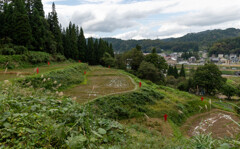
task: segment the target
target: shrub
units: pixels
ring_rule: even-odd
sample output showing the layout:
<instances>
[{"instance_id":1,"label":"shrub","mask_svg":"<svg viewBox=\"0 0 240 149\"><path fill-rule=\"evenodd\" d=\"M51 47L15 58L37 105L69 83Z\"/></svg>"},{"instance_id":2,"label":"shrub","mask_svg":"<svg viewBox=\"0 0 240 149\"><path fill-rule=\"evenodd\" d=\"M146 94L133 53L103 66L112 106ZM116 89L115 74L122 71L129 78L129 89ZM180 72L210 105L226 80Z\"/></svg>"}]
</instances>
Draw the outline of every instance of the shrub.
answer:
<instances>
[{"instance_id":1,"label":"shrub","mask_svg":"<svg viewBox=\"0 0 240 149\"><path fill-rule=\"evenodd\" d=\"M60 62L62 62L66 60L66 57L64 55L58 54L53 56L55 60L55 61Z\"/></svg>"},{"instance_id":2,"label":"shrub","mask_svg":"<svg viewBox=\"0 0 240 149\"><path fill-rule=\"evenodd\" d=\"M51 55L47 53L43 52L29 51L26 55L28 59L28 62L33 63L31 64L45 63L49 61L50 61L51 57Z\"/></svg>"},{"instance_id":3,"label":"shrub","mask_svg":"<svg viewBox=\"0 0 240 149\"><path fill-rule=\"evenodd\" d=\"M5 46L2 50L1 48L1 54L4 55L14 55L16 53L14 49L6 47Z\"/></svg>"},{"instance_id":4,"label":"shrub","mask_svg":"<svg viewBox=\"0 0 240 149\"><path fill-rule=\"evenodd\" d=\"M28 49L26 47L22 46L14 46L15 53L18 54L22 54L27 53Z\"/></svg>"},{"instance_id":5,"label":"shrub","mask_svg":"<svg viewBox=\"0 0 240 149\"><path fill-rule=\"evenodd\" d=\"M154 64L144 61L140 64L138 71L138 76L143 79L151 80L151 81L156 83L159 82L164 82L164 77L161 72L158 71L158 68L155 67Z\"/></svg>"},{"instance_id":6,"label":"shrub","mask_svg":"<svg viewBox=\"0 0 240 149\"><path fill-rule=\"evenodd\" d=\"M222 94L223 92L223 95L226 95L228 100L230 100L232 95L233 97L236 93L237 95L237 89L231 85L229 84L224 84L220 90Z\"/></svg>"},{"instance_id":7,"label":"shrub","mask_svg":"<svg viewBox=\"0 0 240 149\"><path fill-rule=\"evenodd\" d=\"M98 117L92 113L90 109L86 106L81 106L69 98L62 98L64 99L48 96L44 96L45 92L42 92L41 97L37 96L24 96L26 89L18 90L20 88L9 85L9 89L5 89L8 91L13 90L17 90L24 93L22 95L17 92L14 96L15 92L11 92L7 93L0 90L0 148L105 148L105 146L112 146L115 144L123 143L128 137L127 133L123 126L117 122L111 120ZM37 90L33 90L34 93Z\"/></svg>"}]
</instances>

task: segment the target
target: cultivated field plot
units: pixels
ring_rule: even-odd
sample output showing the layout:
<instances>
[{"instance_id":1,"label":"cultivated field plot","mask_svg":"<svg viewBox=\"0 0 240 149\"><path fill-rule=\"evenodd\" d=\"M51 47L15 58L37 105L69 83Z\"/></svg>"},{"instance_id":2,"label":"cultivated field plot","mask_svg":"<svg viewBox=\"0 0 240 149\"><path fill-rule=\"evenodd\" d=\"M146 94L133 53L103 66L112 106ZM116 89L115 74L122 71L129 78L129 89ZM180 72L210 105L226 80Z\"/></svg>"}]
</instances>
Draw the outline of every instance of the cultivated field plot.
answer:
<instances>
[{"instance_id":1,"label":"cultivated field plot","mask_svg":"<svg viewBox=\"0 0 240 149\"><path fill-rule=\"evenodd\" d=\"M185 125L183 126L186 131L186 134L189 136L194 136L200 134L205 134L212 133L212 136L215 138L220 138L229 137L234 138L240 131L240 127L238 123L240 122L240 118L235 115L229 112L218 110L213 110L210 112L205 113L197 115L196 115L188 119Z\"/></svg>"},{"instance_id":2,"label":"cultivated field plot","mask_svg":"<svg viewBox=\"0 0 240 149\"><path fill-rule=\"evenodd\" d=\"M37 67L35 68L18 69L16 69L0 70L0 81L12 79L20 77L25 77L23 76L31 75L36 73L36 69ZM40 74L43 73L54 70L63 68L71 64L67 63L62 63L64 64L59 64L49 65L51 66L46 65L38 67L39 68L39 72Z\"/></svg>"},{"instance_id":3,"label":"cultivated field plot","mask_svg":"<svg viewBox=\"0 0 240 149\"><path fill-rule=\"evenodd\" d=\"M64 92L65 95L70 96L76 99L78 103L83 103L102 96L107 95L122 93L127 92L134 90L136 86L128 76L122 74L117 70L99 67L91 67L91 71L87 75L87 84L83 84L73 88L69 89Z\"/></svg>"}]
</instances>

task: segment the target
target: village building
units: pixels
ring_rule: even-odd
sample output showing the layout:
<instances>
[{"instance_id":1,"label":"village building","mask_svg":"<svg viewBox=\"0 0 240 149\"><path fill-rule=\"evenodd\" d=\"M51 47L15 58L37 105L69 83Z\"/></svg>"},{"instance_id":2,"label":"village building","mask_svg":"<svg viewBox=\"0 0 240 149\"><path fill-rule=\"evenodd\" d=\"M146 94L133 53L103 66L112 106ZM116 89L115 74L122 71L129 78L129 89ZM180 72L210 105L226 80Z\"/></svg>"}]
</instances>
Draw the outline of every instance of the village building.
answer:
<instances>
[{"instance_id":1,"label":"village building","mask_svg":"<svg viewBox=\"0 0 240 149\"><path fill-rule=\"evenodd\" d=\"M197 58L193 56L188 59L189 63L195 63L197 59L195 59Z\"/></svg>"}]
</instances>

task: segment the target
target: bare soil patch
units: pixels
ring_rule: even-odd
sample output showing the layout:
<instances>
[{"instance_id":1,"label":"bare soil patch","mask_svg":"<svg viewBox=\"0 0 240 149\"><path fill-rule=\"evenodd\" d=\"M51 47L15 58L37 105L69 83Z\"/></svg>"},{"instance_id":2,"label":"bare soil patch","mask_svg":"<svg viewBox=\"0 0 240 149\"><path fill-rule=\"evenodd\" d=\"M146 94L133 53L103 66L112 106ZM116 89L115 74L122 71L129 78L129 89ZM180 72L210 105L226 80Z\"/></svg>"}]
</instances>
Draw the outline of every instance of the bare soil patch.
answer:
<instances>
[{"instance_id":1,"label":"bare soil patch","mask_svg":"<svg viewBox=\"0 0 240 149\"><path fill-rule=\"evenodd\" d=\"M240 118L233 113L220 110L216 109L206 113L198 114L189 118L186 123L182 126L182 130L184 131L185 135L190 136L190 137L193 136L200 134L207 134L212 133L212 136L215 138L220 138L229 137L233 138L240 133L240 128L238 124L236 124L240 122Z\"/></svg>"}]
</instances>

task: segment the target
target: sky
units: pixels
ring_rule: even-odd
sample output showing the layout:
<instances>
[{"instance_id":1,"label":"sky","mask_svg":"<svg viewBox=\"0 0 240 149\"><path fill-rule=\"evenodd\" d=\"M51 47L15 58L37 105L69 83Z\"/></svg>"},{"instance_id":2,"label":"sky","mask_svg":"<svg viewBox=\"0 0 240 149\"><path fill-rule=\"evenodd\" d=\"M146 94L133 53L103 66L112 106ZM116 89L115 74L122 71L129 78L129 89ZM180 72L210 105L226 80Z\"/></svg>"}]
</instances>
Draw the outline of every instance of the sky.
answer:
<instances>
[{"instance_id":1,"label":"sky","mask_svg":"<svg viewBox=\"0 0 240 149\"><path fill-rule=\"evenodd\" d=\"M240 0L42 0L46 14L51 11L52 2L56 3L56 8L58 15L59 21L63 27L67 27L70 21L83 28L86 37L93 37L100 38L108 37L119 38L124 40L131 39L162 39L172 37L180 37L188 33L194 33L207 30L218 29L224 29L232 27L236 28L240 28Z\"/></svg>"}]
</instances>

